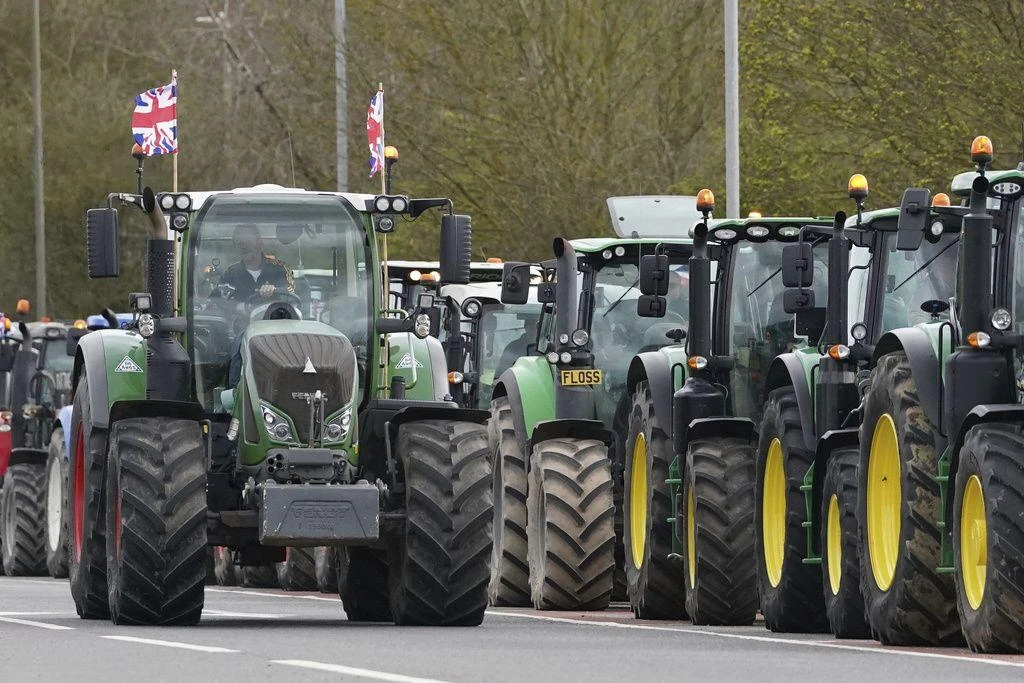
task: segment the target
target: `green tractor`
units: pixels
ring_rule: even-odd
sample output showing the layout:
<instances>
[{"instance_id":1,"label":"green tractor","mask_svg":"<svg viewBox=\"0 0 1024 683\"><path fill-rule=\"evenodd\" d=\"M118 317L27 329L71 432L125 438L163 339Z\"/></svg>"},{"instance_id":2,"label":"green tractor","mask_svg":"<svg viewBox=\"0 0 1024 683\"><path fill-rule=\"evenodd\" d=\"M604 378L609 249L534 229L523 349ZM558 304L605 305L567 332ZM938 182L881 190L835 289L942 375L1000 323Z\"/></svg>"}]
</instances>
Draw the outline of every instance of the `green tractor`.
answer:
<instances>
[{"instance_id":1,"label":"green tractor","mask_svg":"<svg viewBox=\"0 0 1024 683\"><path fill-rule=\"evenodd\" d=\"M840 638L869 638L861 594L856 514L858 449L862 386L871 372L874 346L887 331L917 323L942 319L953 291L952 272L960 221L951 215L929 227L926 240L917 240L912 250L898 232L899 208L861 212L868 190L864 176L852 176L848 190L857 203L857 215L848 219L839 212L828 247L828 298L824 314L804 292L813 282L812 253L805 245L788 246L783 282L790 289L797 317L818 316L824 327L810 337L817 343L779 356L771 363L765 386L766 401L759 434L755 480L755 543L760 607L766 627L774 631L805 632L830 631ZM871 257L867 264L852 263L865 248Z\"/></svg>"},{"instance_id":2,"label":"green tractor","mask_svg":"<svg viewBox=\"0 0 1024 683\"><path fill-rule=\"evenodd\" d=\"M628 397L625 387L628 360L634 353L667 345L685 324L686 263L691 251L689 240L669 237L696 216L693 197L633 197L608 200L618 239L554 240L554 260L542 263L543 281L537 284L537 299L544 305L530 354L521 357L497 379L491 397L490 443L494 454L495 540L490 587L491 603L498 605L533 605L539 609L605 609L612 597L621 560L621 475ZM637 315L640 257L662 244L671 263L669 322L652 326ZM501 302L511 307L525 304L530 291L531 264L506 263Z\"/></svg>"},{"instance_id":3,"label":"green tractor","mask_svg":"<svg viewBox=\"0 0 1024 683\"><path fill-rule=\"evenodd\" d=\"M202 615L208 544L230 548L236 563L245 566L284 561L285 548L336 547L344 551L346 572L338 588L350 621L391 620L399 624L476 625L483 620L491 543L492 503L485 412L463 409L450 401L445 359L428 311L387 308L387 267L377 247L403 218L417 218L428 209L441 208L441 280L456 283L469 280L470 217L454 214L450 200L303 191L267 185L221 192L109 195L106 207L86 212L90 277L118 275L119 221L115 201L142 208L153 226L147 245L147 292L128 297L135 318L128 330L99 330L80 339L75 358L70 472L72 521L71 592L79 615L129 624L196 624ZM288 264L301 262L308 268L332 271L315 318L306 318L311 287L289 274Z\"/></svg>"},{"instance_id":4,"label":"green tractor","mask_svg":"<svg viewBox=\"0 0 1024 683\"><path fill-rule=\"evenodd\" d=\"M862 592L870 630L882 643L928 645L959 643L964 637L973 651L1024 653L1024 469L1020 466L1024 444L1024 415L1021 328L1024 239L1024 165L1009 171L991 171L992 143L981 135L971 145L976 171L955 176L951 192L964 200L962 206L930 206L930 190L912 187L903 194L897 250L910 249L932 230L935 223L951 215L962 222L956 272L956 297L949 319L893 330L882 336L874 347L875 366L864 402L859 443L858 519Z\"/></svg>"},{"instance_id":5,"label":"green tractor","mask_svg":"<svg viewBox=\"0 0 1024 683\"><path fill-rule=\"evenodd\" d=\"M780 353L804 346L814 331L794 327L794 319L787 310L791 299L778 275L786 269L785 244L798 242L819 255L827 246L830 221L810 218L764 218L759 216L710 222L715 196L707 189L698 194L698 207L705 218L694 229L693 257L689 260L689 325L685 341L633 357L626 386L632 398L625 452L625 541L630 604L639 619L678 619L688 615L694 623L736 625L753 623L758 605L754 556L753 495L757 429L762 417L762 394L772 360ZM655 317L663 311L669 267L663 254L645 256L641 265L642 310ZM820 257L812 267L825 271Z\"/></svg>"}]
</instances>

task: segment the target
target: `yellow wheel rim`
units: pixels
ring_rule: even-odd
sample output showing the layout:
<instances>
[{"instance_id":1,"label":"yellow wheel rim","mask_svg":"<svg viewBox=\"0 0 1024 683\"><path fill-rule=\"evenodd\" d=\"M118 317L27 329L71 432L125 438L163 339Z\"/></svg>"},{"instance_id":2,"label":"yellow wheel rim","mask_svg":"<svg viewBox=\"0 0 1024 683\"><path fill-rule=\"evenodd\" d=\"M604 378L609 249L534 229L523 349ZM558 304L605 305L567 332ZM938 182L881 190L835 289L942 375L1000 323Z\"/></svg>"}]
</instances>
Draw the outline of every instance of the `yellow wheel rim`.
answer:
<instances>
[{"instance_id":1,"label":"yellow wheel rim","mask_svg":"<svg viewBox=\"0 0 1024 683\"><path fill-rule=\"evenodd\" d=\"M638 569L642 566L644 559L647 529L648 492L647 487L647 454L646 441L643 434L638 434L635 440L632 458L632 466L630 484L630 504L629 509L630 515L631 553L634 566Z\"/></svg>"},{"instance_id":2,"label":"yellow wheel rim","mask_svg":"<svg viewBox=\"0 0 1024 683\"><path fill-rule=\"evenodd\" d=\"M960 568L964 589L971 608L977 610L980 606L984 597L987 563L987 529L985 505L981 482L977 475L972 475L968 480L965 488L960 519Z\"/></svg>"},{"instance_id":3,"label":"yellow wheel rim","mask_svg":"<svg viewBox=\"0 0 1024 683\"><path fill-rule=\"evenodd\" d=\"M888 590L894 578L899 553L902 508L901 471L898 436L893 419L889 414L883 414L876 423L870 449L867 480L867 542L873 577L879 589L883 591Z\"/></svg>"},{"instance_id":4,"label":"yellow wheel rim","mask_svg":"<svg viewBox=\"0 0 1024 683\"><path fill-rule=\"evenodd\" d=\"M839 594L841 580L842 548L842 534L838 498L834 493L829 500L827 515L827 560L830 588L834 596Z\"/></svg>"},{"instance_id":5,"label":"yellow wheel rim","mask_svg":"<svg viewBox=\"0 0 1024 683\"><path fill-rule=\"evenodd\" d=\"M688 488L687 503L687 549L689 582L691 589L695 587L696 565L695 538L694 500L692 487Z\"/></svg>"},{"instance_id":6,"label":"yellow wheel rim","mask_svg":"<svg viewBox=\"0 0 1024 683\"><path fill-rule=\"evenodd\" d=\"M781 442L777 438L772 440L768 450L763 478L762 523L761 529L764 560L769 581L772 587L778 586L781 580L785 546L787 503L787 489Z\"/></svg>"}]
</instances>

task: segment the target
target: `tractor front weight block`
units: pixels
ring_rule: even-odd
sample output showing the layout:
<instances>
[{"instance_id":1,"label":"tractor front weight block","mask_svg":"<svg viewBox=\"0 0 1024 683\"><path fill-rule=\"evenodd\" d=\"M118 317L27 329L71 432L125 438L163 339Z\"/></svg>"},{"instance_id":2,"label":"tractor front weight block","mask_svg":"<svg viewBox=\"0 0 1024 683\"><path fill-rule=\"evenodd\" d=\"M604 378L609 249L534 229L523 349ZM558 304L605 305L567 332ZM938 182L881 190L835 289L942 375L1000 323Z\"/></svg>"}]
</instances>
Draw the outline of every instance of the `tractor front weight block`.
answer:
<instances>
[{"instance_id":1,"label":"tractor front weight block","mask_svg":"<svg viewBox=\"0 0 1024 683\"><path fill-rule=\"evenodd\" d=\"M280 485L268 482L263 485L259 515L259 539L262 544L298 547L328 545L333 542L377 540L379 534L380 496L378 489L370 484L342 485Z\"/></svg>"}]
</instances>

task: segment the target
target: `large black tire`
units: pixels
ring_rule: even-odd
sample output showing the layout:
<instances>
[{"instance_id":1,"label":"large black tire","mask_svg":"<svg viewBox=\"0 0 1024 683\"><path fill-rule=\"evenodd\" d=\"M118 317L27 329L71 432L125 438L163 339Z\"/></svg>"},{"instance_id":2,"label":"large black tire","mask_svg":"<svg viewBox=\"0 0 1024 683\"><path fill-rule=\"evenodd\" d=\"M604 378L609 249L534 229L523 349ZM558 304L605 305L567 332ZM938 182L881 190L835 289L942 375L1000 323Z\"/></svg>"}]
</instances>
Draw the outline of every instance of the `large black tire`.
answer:
<instances>
[{"instance_id":1,"label":"large black tire","mask_svg":"<svg viewBox=\"0 0 1024 683\"><path fill-rule=\"evenodd\" d=\"M71 513L69 523L69 584L77 612L82 619L105 619L109 617L105 525L105 471L107 452L107 432L92 425L88 374L83 374L77 386L73 400L71 454L68 473L69 509Z\"/></svg>"},{"instance_id":2,"label":"large black tire","mask_svg":"<svg viewBox=\"0 0 1024 683\"><path fill-rule=\"evenodd\" d=\"M886 645L955 645L963 642L956 606L953 577L935 572L941 563L939 520L943 517L939 487L935 478L938 472L938 456L934 444L934 428L923 412L907 355L901 351L883 356L872 372L870 388L865 398L864 416L860 432L860 455L858 497L858 533L861 550L861 585L867 619L874 636ZM898 511L880 503L874 510L877 533L871 533L868 498L873 488L880 500L893 484L888 477L878 476L872 481L872 458L876 456L881 473L886 439L882 435L894 428L898 451ZM880 570L878 577L873 570L873 553ZM881 532L895 528L899 531L894 537ZM879 444L873 444L876 433L880 435Z\"/></svg>"},{"instance_id":3,"label":"large black tire","mask_svg":"<svg viewBox=\"0 0 1024 683\"><path fill-rule=\"evenodd\" d=\"M626 443L623 511L624 518L625 570L629 600L635 616L642 619L682 619L686 617L684 575L681 563L670 559L674 529L668 519L674 516L670 486L666 483L673 454L670 440L658 422L647 380L638 384L634 393Z\"/></svg>"},{"instance_id":4,"label":"large black tire","mask_svg":"<svg viewBox=\"0 0 1024 683\"><path fill-rule=\"evenodd\" d=\"M355 622L393 622L389 582L390 570L387 551L356 546L338 550L339 560L344 563L338 565L338 591L348 619Z\"/></svg>"},{"instance_id":5,"label":"large black tire","mask_svg":"<svg viewBox=\"0 0 1024 683\"><path fill-rule=\"evenodd\" d=\"M446 626L477 625L482 622L488 600L489 565L492 549L493 498L486 429L483 425L449 420L420 420L399 425L397 451L403 471L405 487L406 519L404 536L394 545L390 566L392 613L396 624Z\"/></svg>"},{"instance_id":6,"label":"large black tire","mask_svg":"<svg viewBox=\"0 0 1024 683\"><path fill-rule=\"evenodd\" d=\"M46 562L49 575L55 578L64 578L68 577L69 545L68 540L70 523L69 519L68 480L68 464L63 430L58 428L52 432L46 469L45 512L46 517L45 528Z\"/></svg>"},{"instance_id":7,"label":"large black tire","mask_svg":"<svg viewBox=\"0 0 1024 683\"><path fill-rule=\"evenodd\" d=\"M828 626L822 595L821 565L804 564L803 560L811 555L807 532L802 523L807 521L804 495L800 488L809 469L814 462L814 453L806 448L800 413L793 387L787 386L771 391L764 408L758 446L754 493L755 552L761 610L767 629L777 632L827 632Z\"/></svg>"},{"instance_id":8,"label":"large black tire","mask_svg":"<svg viewBox=\"0 0 1024 683\"><path fill-rule=\"evenodd\" d=\"M530 600L527 526L527 463L516 435L509 398L503 396L492 400L489 427L489 443L492 455L493 493L494 499L493 532L494 536L488 592L490 603L499 606L529 606Z\"/></svg>"},{"instance_id":9,"label":"large black tire","mask_svg":"<svg viewBox=\"0 0 1024 683\"><path fill-rule=\"evenodd\" d=\"M247 588L275 588L279 587L276 564L265 564L263 565L256 565L239 567L236 576L238 585Z\"/></svg>"},{"instance_id":10,"label":"large black tire","mask_svg":"<svg viewBox=\"0 0 1024 683\"><path fill-rule=\"evenodd\" d=\"M213 572L217 584L223 586L234 586L238 584L239 574L239 568L233 563L231 550L227 547L223 546L213 546L214 563Z\"/></svg>"},{"instance_id":11,"label":"large black tire","mask_svg":"<svg viewBox=\"0 0 1024 683\"><path fill-rule=\"evenodd\" d=\"M1024 429L1021 425L981 424L969 430L959 456L954 503L954 520L952 533L956 571L957 604L962 629L968 645L975 652L1024 654L1024 514L1024 473L1020 458L1024 450ZM966 586L979 572L967 572L969 562L983 567L980 577L980 596L976 587L969 598ZM970 488L974 498L965 515L965 496ZM979 498L983 501L980 516L977 507L971 506Z\"/></svg>"},{"instance_id":12,"label":"large black tire","mask_svg":"<svg viewBox=\"0 0 1024 683\"><path fill-rule=\"evenodd\" d=\"M44 534L45 520L45 493L46 472L45 463L21 463L9 466L0 495L0 523L4 542L0 550L4 572L9 576L37 576L46 574L46 550Z\"/></svg>"},{"instance_id":13,"label":"large black tire","mask_svg":"<svg viewBox=\"0 0 1024 683\"><path fill-rule=\"evenodd\" d=\"M314 549L315 576L317 588L321 593L330 594L337 594L339 575L338 568L339 558L343 554L341 549L336 547L319 546Z\"/></svg>"},{"instance_id":14,"label":"large black tire","mask_svg":"<svg viewBox=\"0 0 1024 683\"><path fill-rule=\"evenodd\" d=\"M194 421L165 418L131 418L118 421L113 426L108 454L107 483L107 545L110 616L115 624L164 625L191 625L199 622L203 608L206 573L207 521L205 450L201 427Z\"/></svg>"},{"instance_id":15,"label":"large black tire","mask_svg":"<svg viewBox=\"0 0 1024 683\"><path fill-rule=\"evenodd\" d=\"M317 590L316 570L313 554L313 548L305 548L287 547L285 561L276 563L276 571L280 587L287 591L308 591Z\"/></svg>"},{"instance_id":16,"label":"large black tire","mask_svg":"<svg viewBox=\"0 0 1024 683\"><path fill-rule=\"evenodd\" d=\"M687 614L695 625L748 625L753 623L758 607L758 600L754 550L754 446L745 439L731 438L699 439L689 444L684 472L681 508L676 514L682 515L684 533L683 548Z\"/></svg>"},{"instance_id":17,"label":"large black tire","mask_svg":"<svg viewBox=\"0 0 1024 683\"><path fill-rule=\"evenodd\" d=\"M531 597L534 608L544 610L598 610L607 608L612 594L615 544L612 482L607 447L600 441L569 438L552 438L534 445L531 459L528 504L530 577Z\"/></svg>"},{"instance_id":18,"label":"large black tire","mask_svg":"<svg viewBox=\"0 0 1024 683\"><path fill-rule=\"evenodd\" d=\"M830 630L838 638L862 639L871 637L865 616L860 584L860 553L856 515L858 476L859 450L856 446L838 449L830 454L822 485L820 520L823 593Z\"/></svg>"},{"instance_id":19,"label":"large black tire","mask_svg":"<svg viewBox=\"0 0 1024 683\"><path fill-rule=\"evenodd\" d=\"M617 404L612 423L612 431L615 436L614 453L612 457L611 468L613 483L613 502L615 507L614 528L616 540L614 553L615 567L613 575L613 588L611 600L618 602L630 600L629 596L626 565L627 557L625 542L625 477L626 445L632 409L632 396L624 392Z\"/></svg>"}]
</instances>

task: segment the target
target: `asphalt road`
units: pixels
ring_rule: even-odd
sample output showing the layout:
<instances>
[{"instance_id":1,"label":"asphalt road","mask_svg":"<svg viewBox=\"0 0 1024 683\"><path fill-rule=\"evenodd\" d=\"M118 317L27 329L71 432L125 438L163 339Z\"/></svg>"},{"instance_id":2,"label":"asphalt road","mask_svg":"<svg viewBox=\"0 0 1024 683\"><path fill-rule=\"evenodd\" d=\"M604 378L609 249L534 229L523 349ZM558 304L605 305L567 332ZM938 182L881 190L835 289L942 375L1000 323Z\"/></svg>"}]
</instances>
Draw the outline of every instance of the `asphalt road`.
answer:
<instances>
[{"instance_id":1,"label":"asphalt road","mask_svg":"<svg viewBox=\"0 0 1024 683\"><path fill-rule=\"evenodd\" d=\"M838 641L823 635L775 635L759 626L736 628L702 628L682 622L638 622L622 607L598 613L541 613L523 609L491 609L482 627L441 629L347 623L337 598L318 594L208 587L203 622L195 627L116 627L107 622L78 619L65 580L0 578L0 678L4 683L26 680L131 681L378 680L411 683L426 681L688 681L792 681L809 676L830 681L924 681L973 679L1019 681L1024 680L1024 656L982 656L958 649L884 648L871 641Z\"/></svg>"}]
</instances>

